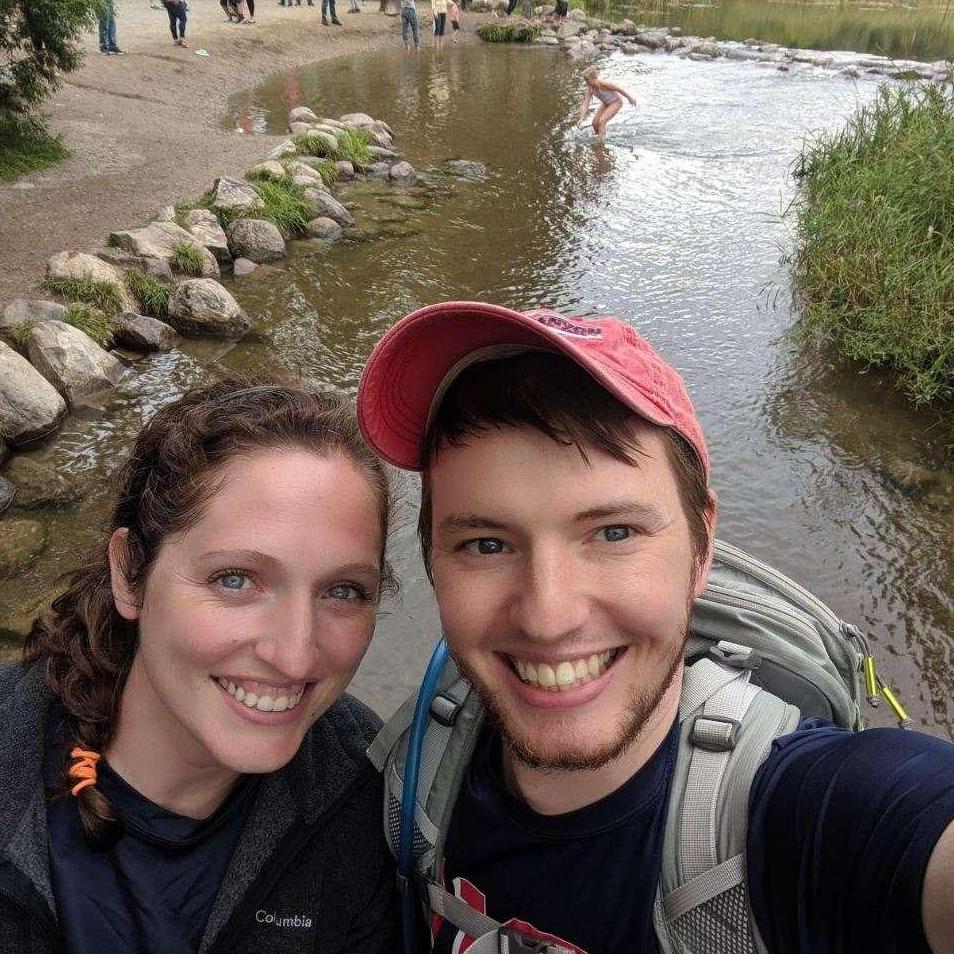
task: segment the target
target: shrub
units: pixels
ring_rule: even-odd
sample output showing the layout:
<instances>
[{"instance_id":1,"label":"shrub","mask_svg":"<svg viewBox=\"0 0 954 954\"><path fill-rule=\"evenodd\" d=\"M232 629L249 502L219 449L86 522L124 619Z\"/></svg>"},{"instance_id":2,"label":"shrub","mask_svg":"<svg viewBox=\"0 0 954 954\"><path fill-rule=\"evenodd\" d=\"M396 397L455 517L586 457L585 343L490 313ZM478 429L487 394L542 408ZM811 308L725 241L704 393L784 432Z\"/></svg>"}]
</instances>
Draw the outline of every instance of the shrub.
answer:
<instances>
[{"instance_id":1,"label":"shrub","mask_svg":"<svg viewBox=\"0 0 954 954\"><path fill-rule=\"evenodd\" d=\"M858 110L841 132L824 135L802 152L793 172L803 180L803 191L790 210L795 219L796 243L790 258L793 268L793 289L803 308L802 333L831 342L842 357L873 367L890 367L896 372L898 387L916 403L954 399L954 89L928 86L919 89L883 88L875 102Z\"/></svg>"},{"instance_id":2,"label":"shrub","mask_svg":"<svg viewBox=\"0 0 954 954\"><path fill-rule=\"evenodd\" d=\"M25 345L28 335L35 323L28 320L22 320L14 324L10 331L11 338L21 348Z\"/></svg>"},{"instance_id":3,"label":"shrub","mask_svg":"<svg viewBox=\"0 0 954 954\"><path fill-rule=\"evenodd\" d=\"M70 305L61 320L84 332L101 347L107 348L112 342L116 327L115 321L100 311L86 304L75 303Z\"/></svg>"},{"instance_id":4,"label":"shrub","mask_svg":"<svg viewBox=\"0 0 954 954\"><path fill-rule=\"evenodd\" d=\"M174 269L188 275L201 276L203 272L204 260L199 247L194 242L180 241L175 244L170 259L170 263Z\"/></svg>"},{"instance_id":5,"label":"shrub","mask_svg":"<svg viewBox=\"0 0 954 954\"><path fill-rule=\"evenodd\" d=\"M48 278L41 283L41 287L56 294L67 302L85 304L95 307L108 316L117 316L123 309L123 299L121 291L117 285L112 282L87 278Z\"/></svg>"},{"instance_id":6,"label":"shrub","mask_svg":"<svg viewBox=\"0 0 954 954\"><path fill-rule=\"evenodd\" d=\"M524 43L531 42L539 36L540 26L524 21L496 23L483 24L477 31L479 37L484 41L493 43L514 42Z\"/></svg>"},{"instance_id":7,"label":"shrub","mask_svg":"<svg viewBox=\"0 0 954 954\"><path fill-rule=\"evenodd\" d=\"M68 157L69 151L56 136L51 135L37 118L17 118L4 117L0 113L0 181L12 181L22 176L54 164Z\"/></svg>"},{"instance_id":8,"label":"shrub","mask_svg":"<svg viewBox=\"0 0 954 954\"><path fill-rule=\"evenodd\" d=\"M137 268L129 268L124 271L128 287L137 301L142 314L161 319L167 318L168 313L168 303L171 292L170 288L166 283L155 277L148 274Z\"/></svg>"},{"instance_id":9,"label":"shrub","mask_svg":"<svg viewBox=\"0 0 954 954\"><path fill-rule=\"evenodd\" d=\"M302 235L306 223L312 218L312 207L300 189L287 180L271 181L264 180L255 186L261 197L264 204L264 209L256 210L251 215L272 221L285 236Z\"/></svg>"},{"instance_id":10,"label":"shrub","mask_svg":"<svg viewBox=\"0 0 954 954\"><path fill-rule=\"evenodd\" d=\"M337 147L332 147L327 140L328 137L333 138L337 141L337 137L330 137L330 134L305 133L293 138L298 154L323 158L334 159Z\"/></svg>"}]
</instances>

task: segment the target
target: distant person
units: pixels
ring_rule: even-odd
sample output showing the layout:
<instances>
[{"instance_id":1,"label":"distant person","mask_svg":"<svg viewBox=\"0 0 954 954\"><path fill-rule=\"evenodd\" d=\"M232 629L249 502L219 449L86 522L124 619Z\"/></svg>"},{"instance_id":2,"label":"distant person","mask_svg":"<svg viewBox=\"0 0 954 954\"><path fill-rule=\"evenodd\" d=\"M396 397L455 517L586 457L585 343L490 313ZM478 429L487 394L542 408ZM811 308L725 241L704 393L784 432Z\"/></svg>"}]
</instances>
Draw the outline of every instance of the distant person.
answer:
<instances>
[{"instance_id":1,"label":"distant person","mask_svg":"<svg viewBox=\"0 0 954 954\"><path fill-rule=\"evenodd\" d=\"M322 12L322 25L335 25L342 26L342 22L338 19L335 6L336 0L322 0L321 8ZM329 11L330 13L330 22L329 19Z\"/></svg>"},{"instance_id":2,"label":"distant person","mask_svg":"<svg viewBox=\"0 0 954 954\"><path fill-rule=\"evenodd\" d=\"M402 40L407 51L411 50L411 37L413 37L413 45L415 50L419 50L419 27L415 0L400 0Z\"/></svg>"},{"instance_id":3,"label":"distant person","mask_svg":"<svg viewBox=\"0 0 954 954\"><path fill-rule=\"evenodd\" d=\"M602 104L593 117L592 126L598 138L604 137L609 120L622 108L624 96L633 106L637 102L632 95L617 84L601 79L596 68L591 66L583 70L583 77L586 83L586 90L580 110L577 126L582 127L591 100L596 97Z\"/></svg>"},{"instance_id":4,"label":"distant person","mask_svg":"<svg viewBox=\"0 0 954 954\"><path fill-rule=\"evenodd\" d=\"M556 0L554 10L554 17L557 23L564 23L568 15L568 0Z\"/></svg>"},{"instance_id":5,"label":"distant person","mask_svg":"<svg viewBox=\"0 0 954 954\"><path fill-rule=\"evenodd\" d=\"M242 22L243 18L238 9L234 0L220 0L220 6L227 21L233 23Z\"/></svg>"},{"instance_id":6,"label":"distant person","mask_svg":"<svg viewBox=\"0 0 954 954\"><path fill-rule=\"evenodd\" d=\"M106 55L125 55L125 52L118 47L116 39L116 21L113 0L106 0L102 16L99 17L99 52Z\"/></svg>"},{"instance_id":7,"label":"distant person","mask_svg":"<svg viewBox=\"0 0 954 954\"><path fill-rule=\"evenodd\" d=\"M347 13L352 14L361 13L361 8L358 0L350 0L350 7Z\"/></svg>"},{"instance_id":8,"label":"distant person","mask_svg":"<svg viewBox=\"0 0 954 954\"><path fill-rule=\"evenodd\" d=\"M443 39L446 27L448 4L448 0L432 0L433 28L434 42L435 48L441 48L443 45Z\"/></svg>"},{"instance_id":9,"label":"distant person","mask_svg":"<svg viewBox=\"0 0 954 954\"><path fill-rule=\"evenodd\" d=\"M449 0L448 8L448 12L453 34L453 43L458 43L458 33L460 29L461 8L455 0Z\"/></svg>"},{"instance_id":10,"label":"distant person","mask_svg":"<svg viewBox=\"0 0 954 954\"><path fill-rule=\"evenodd\" d=\"M168 14L170 30L175 45L182 47L187 47L185 40L187 17L187 5L185 0L161 0Z\"/></svg>"},{"instance_id":11,"label":"distant person","mask_svg":"<svg viewBox=\"0 0 954 954\"><path fill-rule=\"evenodd\" d=\"M255 24L254 16L255 10L255 0L238 0L236 7L241 18L239 22L245 24Z\"/></svg>"}]
</instances>

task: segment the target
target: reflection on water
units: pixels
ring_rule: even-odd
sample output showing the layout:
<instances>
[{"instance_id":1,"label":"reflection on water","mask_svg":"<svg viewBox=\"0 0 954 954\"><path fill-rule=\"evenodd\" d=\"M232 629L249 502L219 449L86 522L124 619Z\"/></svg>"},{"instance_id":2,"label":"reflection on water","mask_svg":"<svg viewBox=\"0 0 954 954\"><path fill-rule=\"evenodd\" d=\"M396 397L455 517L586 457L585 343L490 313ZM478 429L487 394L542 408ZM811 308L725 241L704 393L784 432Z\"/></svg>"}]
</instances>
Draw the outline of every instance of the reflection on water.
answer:
<instances>
[{"instance_id":1,"label":"reflection on water","mask_svg":"<svg viewBox=\"0 0 954 954\"><path fill-rule=\"evenodd\" d=\"M903 474L935 466L931 425L869 379L831 372L824 356L800 356L785 337L791 321L779 256L787 237L779 214L793 195L789 165L810 131L834 127L876 88L808 68L787 73L739 62L698 63L666 56L612 57L606 73L635 93L639 106L624 108L604 145L570 135L582 88L578 67L547 50L471 47L414 57L397 52L335 62L288 75L234 101L233 124L265 120L270 131L281 132L288 109L303 102L331 116L358 109L385 118L398 131L400 149L424 172L455 156L479 160L488 166L487 180L472 182L432 175L410 189L373 181L341 191L358 215L358 235L329 249L318 243L297 243L282 269L263 269L234 290L256 321L256 336L232 348L191 344L187 353L148 359L108 413L73 422L49 453L59 465L89 474L95 491L79 516L53 518L51 553L20 582L0 584L2 596L22 615L94 517L102 480L122 442L151 408L212 373L284 369L352 391L373 341L402 313L435 299L480 298L521 307L548 305L580 314L613 313L633 322L687 378L709 437L721 507L721 533L804 582L848 618L864 624L878 644L885 676L901 688L915 718L935 732L951 733L946 693L954 683L949 640L953 619L952 518L944 497L951 476L939 471L914 486ZM404 600L385 617L355 686L383 712L391 711L418 679L438 626L412 535L416 485L409 478L394 560L404 581Z\"/></svg>"},{"instance_id":2,"label":"reflection on water","mask_svg":"<svg viewBox=\"0 0 954 954\"><path fill-rule=\"evenodd\" d=\"M761 0L721 0L715 3L661 3L651 8L589 0L588 7L592 12L618 19L627 15L639 23L680 27L686 34L738 40L752 37L794 48L864 52L904 59L931 61L950 58L954 49L954 17L947 4L925 2L919 5L806 2L765 2Z\"/></svg>"}]
</instances>

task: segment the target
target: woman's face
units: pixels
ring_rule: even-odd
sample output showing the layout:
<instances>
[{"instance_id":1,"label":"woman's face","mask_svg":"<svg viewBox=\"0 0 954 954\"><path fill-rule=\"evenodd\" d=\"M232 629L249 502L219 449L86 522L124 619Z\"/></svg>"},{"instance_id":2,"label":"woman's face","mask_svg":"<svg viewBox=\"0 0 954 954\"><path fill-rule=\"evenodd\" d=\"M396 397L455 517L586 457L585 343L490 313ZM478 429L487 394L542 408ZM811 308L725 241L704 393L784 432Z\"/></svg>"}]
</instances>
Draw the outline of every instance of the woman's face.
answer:
<instances>
[{"instance_id":1,"label":"woman's face","mask_svg":"<svg viewBox=\"0 0 954 954\"><path fill-rule=\"evenodd\" d=\"M239 773L268 773L285 765L297 751L307 730L345 689L367 648L375 623L383 542L376 497L367 479L350 460L306 451L266 449L233 460L214 475L216 490L193 528L166 538L148 575L138 607L116 572L124 531L118 531L111 546L114 596L121 615L138 621L139 645L123 695L120 725L148 725L156 747L197 768L223 767Z\"/></svg>"}]
</instances>

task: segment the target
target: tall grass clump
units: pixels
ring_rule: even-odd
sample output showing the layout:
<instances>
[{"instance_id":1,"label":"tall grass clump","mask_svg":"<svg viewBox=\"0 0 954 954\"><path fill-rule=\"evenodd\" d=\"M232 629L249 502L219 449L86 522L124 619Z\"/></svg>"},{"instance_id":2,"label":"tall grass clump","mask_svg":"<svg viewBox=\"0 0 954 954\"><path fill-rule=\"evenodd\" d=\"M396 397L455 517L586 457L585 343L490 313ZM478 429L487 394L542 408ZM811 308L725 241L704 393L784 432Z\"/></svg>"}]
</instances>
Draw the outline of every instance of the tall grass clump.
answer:
<instances>
[{"instance_id":1,"label":"tall grass clump","mask_svg":"<svg viewBox=\"0 0 954 954\"><path fill-rule=\"evenodd\" d=\"M174 245L170 259L170 263L173 268L182 273L194 276L201 276L203 272L204 260L198 246L192 242L180 241Z\"/></svg>"},{"instance_id":2,"label":"tall grass clump","mask_svg":"<svg viewBox=\"0 0 954 954\"><path fill-rule=\"evenodd\" d=\"M497 43L511 42L524 43L532 42L539 36L540 26L524 21L514 22L496 22L483 25L477 31L478 36L486 42Z\"/></svg>"},{"instance_id":3,"label":"tall grass clump","mask_svg":"<svg viewBox=\"0 0 954 954\"><path fill-rule=\"evenodd\" d=\"M169 285L157 278L137 268L129 268L125 270L126 284L138 303L141 313L161 320L168 316L168 303L171 291Z\"/></svg>"},{"instance_id":4,"label":"tall grass clump","mask_svg":"<svg viewBox=\"0 0 954 954\"><path fill-rule=\"evenodd\" d=\"M0 182L12 181L20 177L57 163L68 157L70 153L58 137L48 132L41 121L34 117L10 117L0 115Z\"/></svg>"},{"instance_id":5,"label":"tall grass clump","mask_svg":"<svg viewBox=\"0 0 954 954\"><path fill-rule=\"evenodd\" d=\"M371 155L368 147L375 142L374 136L368 130L359 128L346 128L338 137L338 144L333 159L350 161L357 168L365 167L371 163Z\"/></svg>"},{"instance_id":6,"label":"tall grass clump","mask_svg":"<svg viewBox=\"0 0 954 954\"><path fill-rule=\"evenodd\" d=\"M795 221L795 249L791 256L794 291L803 308L802 329L811 337L831 342L844 358L895 371L898 387L917 404L954 399L954 89L928 86L919 89L883 88L875 102L859 109L840 132L824 135L803 151L794 168L804 188L789 210Z\"/></svg>"},{"instance_id":7,"label":"tall grass clump","mask_svg":"<svg viewBox=\"0 0 954 954\"><path fill-rule=\"evenodd\" d=\"M110 317L117 316L123 309L123 296L118 286L113 282L88 278L75 278L71 277L53 278L48 277L41 282L41 287L57 295L68 303L87 304L97 309Z\"/></svg>"},{"instance_id":8,"label":"tall grass clump","mask_svg":"<svg viewBox=\"0 0 954 954\"><path fill-rule=\"evenodd\" d=\"M254 217L266 219L274 223L285 237L303 234L306 223L313 217L311 204L299 188L286 179L278 181L262 181L255 186L263 201L264 208L253 212Z\"/></svg>"},{"instance_id":9,"label":"tall grass clump","mask_svg":"<svg viewBox=\"0 0 954 954\"><path fill-rule=\"evenodd\" d=\"M61 320L85 333L102 348L106 348L112 343L116 328L115 320L106 315L101 311L86 304L75 303L70 305Z\"/></svg>"}]
</instances>

